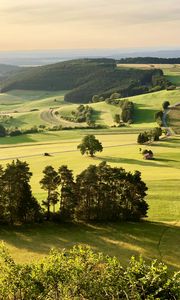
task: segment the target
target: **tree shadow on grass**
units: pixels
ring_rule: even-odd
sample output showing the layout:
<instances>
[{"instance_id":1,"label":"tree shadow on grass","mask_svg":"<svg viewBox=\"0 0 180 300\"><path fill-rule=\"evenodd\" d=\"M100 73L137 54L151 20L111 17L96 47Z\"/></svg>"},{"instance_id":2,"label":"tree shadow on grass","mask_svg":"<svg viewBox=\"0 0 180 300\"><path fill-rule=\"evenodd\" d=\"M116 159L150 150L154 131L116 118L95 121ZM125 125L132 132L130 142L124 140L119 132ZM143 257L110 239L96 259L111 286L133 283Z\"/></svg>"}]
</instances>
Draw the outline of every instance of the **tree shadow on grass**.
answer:
<instances>
[{"instance_id":1,"label":"tree shadow on grass","mask_svg":"<svg viewBox=\"0 0 180 300\"><path fill-rule=\"evenodd\" d=\"M159 147L174 148L179 148L180 146L180 139L178 138L172 138L174 139L168 138L170 139L162 139L158 142L156 142L152 144L148 145L150 146L155 147Z\"/></svg>"},{"instance_id":2,"label":"tree shadow on grass","mask_svg":"<svg viewBox=\"0 0 180 300\"><path fill-rule=\"evenodd\" d=\"M0 138L0 144L3 145L15 145L25 143L32 143L37 141L31 137L29 136L31 135L23 134L23 135L11 137L6 137Z\"/></svg>"},{"instance_id":3,"label":"tree shadow on grass","mask_svg":"<svg viewBox=\"0 0 180 300\"><path fill-rule=\"evenodd\" d=\"M104 121L102 118L102 111L94 110L93 109L92 120L96 122L100 122Z\"/></svg>"},{"instance_id":4,"label":"tree shadow on grass","mask_svg":"<svg viewBox=\"0 0 180 300\"><path fill-rule=\"evenodd\" d=\"M129 164L133 164L143 166L150 167L148 166L157 167L163 167L168 168L166 167L171 167L171 166L163 164L159 164L155 162L159 162L159 158L157 161L156 159L152 161L145 160L141 160L126 158L122 157L124 158L117 157L103 156L97 158L98 160L105 161L111 163L118 163ZM167 161L169 161L168 159Z\"/></svg>"},{"instance_id":5,"label":"tree shadow on grass","mask_svg":"<svg viewBox=\"0 0 180 300\"><path fill-rule=\"evenodd\" d=\"M145 123L150 123L155 122L155 116L154 118L156 111L157 113L158 109L155 109L151 108L148 106L144 104L136 104L135 106L134 119L134 123L137 124L141 124L142 122ZM147 109L145 108L146 106L147 108Z\"/></svg>"},{"instance_id":6,"label":"tree shadow on grass","mask_svg":"<svg viewBox=\"0 0 180 300\"><path fill-rule=\"evenodd\" d=\"M66 224L45 223L38 225L29 225L10 228L12 227L2 226L0 232L0 238L3 240L9 245L17 248L18 254L25 251L31 255L33 260L33 255L47 255L52 247L60 249L65 248L72 248L72 246L79 244L91 246L94 250L102 252L111 256L117 256L123 265L127 264L131 256L135 256L137 257L141 254L145 259L150 260L154 258L160 259L165 256L164 261L170 268L174 270L178 268L179 253L177 249L179 233L179 228L175 226L161 223L149 222L123 222L121 223L92 223L86 224L82 223ZM169 230L168 238L166 243L165 233Z\"/></svg>"}]
</instances>

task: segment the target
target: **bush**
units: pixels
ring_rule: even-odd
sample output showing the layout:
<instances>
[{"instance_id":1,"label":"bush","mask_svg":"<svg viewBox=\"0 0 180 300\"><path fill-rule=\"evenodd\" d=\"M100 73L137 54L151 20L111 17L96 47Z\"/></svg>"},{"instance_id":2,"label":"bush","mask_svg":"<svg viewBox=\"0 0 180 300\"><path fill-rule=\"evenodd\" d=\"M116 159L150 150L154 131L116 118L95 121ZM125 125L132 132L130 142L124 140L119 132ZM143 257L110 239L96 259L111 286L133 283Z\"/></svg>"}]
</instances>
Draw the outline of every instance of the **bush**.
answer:
<instances>
[{"instance_id":1,"label":"bush","mask_svg":"<svg viewBox=\"0 0 180 300\"><path fill-rule=\"evenodd\" d=\"M9 133L9 136L17 136L22 135L22 131L17 129L12 131Z\"/></svg>"},{"instance_id":2,"label":"bush","mask_svg":"<svg viewBox=\"0 0 180 300\"><path fill-rule=\"evenodd\" d=\"M0 124L0 137L5 137L6 135L6 130L4 126Z\"/></svg>"},{"instance_id":3,"label":"bush","mask_svg":"<svg viewBox=\"0 0 180 300\"><path fill-rule=\"evenodd\" d=\"M80 299L95 300L110 300L115 299L128 300L150 300L157 299L166 300L174 300L179 299L180 294L179 281L179 273L169 275L167 267L163 264L153 260L149 265L141 258L138 260L132 257L126 269L122 267L119 260L115 257L111 258L100 253L95 253L88 247L76 246L72 249L59 252L56 250L51 251L49 256L42 260L36 263L21 265L15 263L8 253L6 249L2 248L0 256L1 277L0 284L0 300L10 299L11 300L35 300L39 299L48 300L76 300Z\"/></svg>"}]
</instances>

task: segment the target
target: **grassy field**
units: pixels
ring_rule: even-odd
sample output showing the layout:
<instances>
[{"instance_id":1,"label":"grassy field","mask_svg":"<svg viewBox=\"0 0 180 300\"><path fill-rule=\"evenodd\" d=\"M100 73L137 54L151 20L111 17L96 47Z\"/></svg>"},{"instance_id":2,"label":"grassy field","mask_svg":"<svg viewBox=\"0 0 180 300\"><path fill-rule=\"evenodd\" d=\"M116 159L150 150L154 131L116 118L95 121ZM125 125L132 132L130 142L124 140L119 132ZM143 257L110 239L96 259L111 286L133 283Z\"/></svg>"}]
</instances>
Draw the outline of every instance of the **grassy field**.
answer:
<instances>
[{"instance_id":1,"label":"grassy field","mask_svg":"<svg viewBox=\"0 0 180 300\"><path fill-rule=\"evenodd\" d=\"M151 161L145 161L139 151L139 146L136 142L137 138L137 133L145 129L157 126L154 120L154 113L162 108L162 104L166 99L172 104L179 102L179 90L163 91L128 98L135 103L135 123L125 128L112 128L97 130L80 129L72 130L64 130L53 132L45 132L14 137L0 138L0 163L4 166L13 159L19 158L28 162L33 173L31 182L33 193L40 202L46 197L46 193L40 188L39 182L42 177L42 172L45 166L52 165L57 169L60 165L64 164L74 171L75 176L90 164L98 164L104 160L111 165L125 168L130 171L138 170L142 172L142 177L148 187L148 194L146 199L149 205L148 217L145 221L138 223L102 224L53 224L45 223L39 225L14 227L0 226L0 239L4 241L13 257L19 262L24 262L36 260L48 253L52 247L68 248L78 243L91 245L94 249L112 255L118 256L125 265L132 255L137 256L141 254L147 259L156 258L166 263L171 269L176 270L180 268L180 255L179 251L180 237L180 200L179 196L180 176L180 159L179 155L180 139L178 135L147 146L141 146L142 149L148 148L154 152L155 160ZM50 109L57 110L63 115L69 115L78 105L64 103L64 91L57 92L31 91L13 91L6 94L0 94L0 106L1 118L4 114L14 117L7 120L6 126L13 127L28 128L34 125L42 125L51 126L57 123L50 113ZM105 150L94 158L82 157L77 148L83 136L89 133L95 134L102 143ZM113 118L114 114L119 112L119 108L101 102L90 104L94 109L94 117L97 124L110 126L114 125ZM179 66L163 66L167 76L173 76L178 84ZM175 110L171 110L169 114L170 124L173 128L179 127L179 116ZM51 153L49 157L43 156L44 152ZM64 121L59 117L59 124Z\"/></svg>"},{"instance_id":2,"label":"grassy field","mask_svg":"<svg viewBox=\"0 0 180 300\"><path fill-rule=\"evenodd\" d=\"M71 111L77 108L78 104L64 103L64 92L48 93L41 91L37 92L37 94L33 91L13 91L7 94L0 94L0 120L2 124L8 128L13 128L17 127L22 129L26 129L36 125L36 126L45 125L46 127L50 127L54 125L61 125L66 127L71 126L71 127L78 126L87 126L86 122L82 124L70 122L62 119L61 116L71 116ZM134 124L126 127L122 130L137 129L143 128L144 129L155 126L154 117L155 112L161 109L163 101L167 100L172 104L179 102L179 90L175 90L173 91L163 91L131 97L128 98L135 103L135 111ZM100 102L98 103L88 104L94 108L94 119L97 125L114 126L114 115L120 113L120 108L116 106L106 104L105 102ZM60 112L58 116L54 115L56 111ZM5 115L9 119L4 121Z\"/></svg>"},{"instance_id":3,"label":"grassy field","mask_svg":"<svg viewBox=\"0 0 180 300\"><path fill-rule=\"evenodd\" d=\"M149 189L147 199L149 205L148 222L121 224L86 225L82 224L70 225L59 225L45 224L34 226L26 226L19 228L12 228L2 227L0 231L0 238L6 242L10 251L17 261L23 262L28 260L31 261L48 253L51 247L70 247L76 243L88 244L92 246L96 249L112 255L116 255L121 258L123 263L126 263L131 255L137 255L141 254L146 258L156 258L161 259L165 262L173 269L178 269L180 261L178 249L180 210L180 202L178 198L179 193L178 189L180 182L180 167L179 148L180 138L176 137L156 143L147 148L152 148L156 159L153 161L144 161L139 151L139 147L136 143L137 134L104 134L100 133L97 136L104 146L104 150L94 158L86 157L82 157L76 149L77 145L80 141L80 137L66 139L59 141L44 142L21 145L15 147L10 145L2 145L0 149L1 164L5 165L14 158L20 157L28 162L33 173L33 177L31 181L33 192L40 202L46 195L40 188L39 181L42 177L42 171L46 165L52 165L57 169L60 165L65 164L74 171L75 176L90 164L99 164L103 159L113 166L119 166L131 171L138 170L142 171L142 178L146 182ZM43 156L44 151L52 153L50 157Z\"/></svg>"},{"instance_id":4,"label":"grassy field","mask_svg":"<svg viewBox=\"0 0 180 300\"><path fill-rule=\"evenodd\" d=\"M176 134L180 134L180 103L179 105L170 109L168 115L169 125L173 130Z\"/></svg>"}]
</instances>

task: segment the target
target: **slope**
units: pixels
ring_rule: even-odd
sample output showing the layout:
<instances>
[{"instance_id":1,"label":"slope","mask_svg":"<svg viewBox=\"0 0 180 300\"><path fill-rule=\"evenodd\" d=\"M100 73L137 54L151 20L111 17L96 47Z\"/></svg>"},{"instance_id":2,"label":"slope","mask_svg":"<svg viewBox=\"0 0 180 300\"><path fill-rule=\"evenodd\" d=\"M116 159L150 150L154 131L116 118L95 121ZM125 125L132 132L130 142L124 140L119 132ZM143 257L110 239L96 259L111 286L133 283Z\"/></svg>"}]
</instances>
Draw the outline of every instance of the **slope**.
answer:
<instances>
[{"instance_id":1,"label":"slope","mask_svg":"<svg viewBox=\"0 0 180 300\"><path fill-rule=\"evenodd\" d=\"M105 97L109 96L112 92L116 91L120 92L121 96L134 95L147 92L151 87L155 85L160 81L163 89L166 84L162 71L158 69L143 70L122 68L117 68L115 60L111 59L83 59L81 60L76 60L49 65L24 69L17 73L10 76L1 83L1 91L4 92L14 89L29 90L45 90L49 91L66 90L70 90L65 96L65 101L74 102L86 103L91 100L93 95L98 94Z\"/></svg>"}]
</instances>

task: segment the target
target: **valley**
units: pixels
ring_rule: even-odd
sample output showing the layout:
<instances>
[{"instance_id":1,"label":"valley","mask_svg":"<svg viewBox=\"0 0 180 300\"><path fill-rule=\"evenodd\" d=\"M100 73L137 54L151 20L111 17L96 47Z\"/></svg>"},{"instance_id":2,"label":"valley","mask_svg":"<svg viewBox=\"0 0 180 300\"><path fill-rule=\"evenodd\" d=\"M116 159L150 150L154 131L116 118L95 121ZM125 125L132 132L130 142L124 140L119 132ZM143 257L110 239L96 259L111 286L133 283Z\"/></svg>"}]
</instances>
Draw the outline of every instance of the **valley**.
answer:
<instances>
[{"instance_id":1,"label":"valley","mask_svg":"<svg viewBox=\"0 0 180 300\"><path fill-rule=\"evenodd\" d=\"M64 96L67 91L21 90L13 90L0 94L0 123L7 128L29 129L35 125L41 132L0 138L0 164L5 167L7 163L18 158L28 163L33 174L31 181L32 189L34 195L41 204L47 193L41 189L39 182L43 176L42 171L48 165L52 165L56 170L62 165L67 165L77 175L91 164L97 165L104 160L112 166L122 167L129 171L139 170L142 174L142 178L148 186L148 190L146 199L149 206L148 217L138 223L134 222L109 224L86 224L82 223L66 224L49 223L17 226L12 228L2 225L0 229L0 237L6 244L10 252L17 262L24 262L37 260L47 254L52 247L63 248L71 248L74 244L90 245L94 249L110 255L119 257L125 266L132 255L137 257L141 254L147 260L155 258L167 264L171 270L178 270L180 258L178 249L180 224L180 201L179 197L180 173L180 159L179 154L180 136L177 134L147 145L138 146L137 141L138 133L157 126L154 117L155 112L162 109L162 103L167 99L171 105L179 102L179 89L169 91L165 90L129 97L127 98L135 104L134 123L119 128L114 121L114 115L120 112L120 107L101 102L87 104L93 108L93 118L96 125L101 125L99 129L88 128L86 123L78 123L65 120L62 116L70 116L71 112L77 108L79 104L64 101ZM88 134L94 134L101 142L103 146L103 152L92 158L87 156L82 157L77 147L83 137ZM149 148L153 151L155 160L151 161L145 160L139 150L140 146L143 149ZM169 116L170 126L179 128L179 123L172 120L179 120L179 112L170 111ZM52 126L62 126L59 130L51 131ZM43 156L46 151L50 156Z\"/></svg>"}]
</instances>

